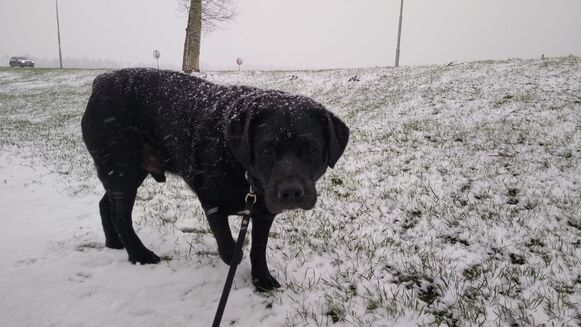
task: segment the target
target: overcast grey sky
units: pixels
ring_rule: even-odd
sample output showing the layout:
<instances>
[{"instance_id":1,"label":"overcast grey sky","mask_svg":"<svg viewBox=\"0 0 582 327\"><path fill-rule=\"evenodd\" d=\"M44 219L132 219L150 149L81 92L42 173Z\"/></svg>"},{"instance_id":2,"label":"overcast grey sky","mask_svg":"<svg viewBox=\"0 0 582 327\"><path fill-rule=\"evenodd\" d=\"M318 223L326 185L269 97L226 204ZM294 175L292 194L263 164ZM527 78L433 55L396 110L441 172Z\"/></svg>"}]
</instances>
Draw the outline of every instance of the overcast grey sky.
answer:
<instances>
[{"instance_id":1,"label":"overcast grey sky","mask_svg":"<svg viewBox=\"0 0 582 327\"><path fill-rule=\"evenodd\" d=\"M243 69L282 69L390 66L394 64L395 47L400 0L238 0L238 16L218 30L202 36L201 69L236 69L235 59L241 56L244 60ZM580 20L581 0L404 0L404 14L400 65L439 64L455 61L513 58L539 58L543 53L547 56L580 55L581 33ZM181 64L186 21L186 17L178 11L177 0L59 0L63 57L113 60L124 65L156 65L151 52L158 48L161 53L160 63L162 67L179 68ZM55 15L55 4L53 0L0 0L0 57L19 55L27 55L38 58L58 58Z\"/></svg>"}]
</instances>

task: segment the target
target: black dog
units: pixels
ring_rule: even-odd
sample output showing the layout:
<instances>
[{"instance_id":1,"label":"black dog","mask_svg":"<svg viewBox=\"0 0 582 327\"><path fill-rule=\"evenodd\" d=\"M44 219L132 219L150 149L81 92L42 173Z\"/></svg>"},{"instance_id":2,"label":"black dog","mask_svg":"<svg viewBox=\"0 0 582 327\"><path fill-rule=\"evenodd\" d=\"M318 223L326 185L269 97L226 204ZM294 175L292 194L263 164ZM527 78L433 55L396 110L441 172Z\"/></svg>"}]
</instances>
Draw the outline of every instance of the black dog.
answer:
<instances>
[{"instance_id":1,"label":"black dog","mask_svg":"<svg viewBox=\"0 0 582 327\"><path fill-rule=\"evenodd\" d=\"M220 256L225 263L230 264L235 245L227 219L228 215L235 215L244 208L245 196L249 189L249 182L244 178L247 171L258 197L253 214L251 257L253 282L259 290L268 290L281 286L269 272L265 255L269 230L276 214L289 209L312 209L316 202L315 183L323 174L328 166L333 167L342 154L348 142L349 130L344 123L318 103L308 98L276 91L240 86L220 86L182 73L139 68L120 70L100 75L94 80L92 93L82 120L83 139L94 160L98 175L106 191L99 205L107 247L127 250L130 262L146 264L159 262L160 258L144 246L133 229L131 216L137 190L149 173L159 182L165 181L165 172L180 175L198 196L218 245Z\"/></svg>"}]
</instances>

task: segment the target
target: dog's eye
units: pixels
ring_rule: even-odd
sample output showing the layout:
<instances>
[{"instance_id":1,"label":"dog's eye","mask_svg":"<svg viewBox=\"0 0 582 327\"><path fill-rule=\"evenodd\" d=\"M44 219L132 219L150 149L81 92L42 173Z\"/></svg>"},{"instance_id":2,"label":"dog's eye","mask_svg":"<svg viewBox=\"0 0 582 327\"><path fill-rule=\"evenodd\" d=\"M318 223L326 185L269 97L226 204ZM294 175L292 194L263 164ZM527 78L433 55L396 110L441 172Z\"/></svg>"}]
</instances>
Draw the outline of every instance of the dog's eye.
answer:
<instances>
[{"instance_id":1,"label":"dog's eye","mask_svg":"<svg viewBox=\"0 0 582 327\"><path fill-rule=\"evenodd\" d=\"M307 155L315 153L317 149L313 146L306 146L304 149L303 147L302 154Z\"/></svg>"},{"instance_id":2,"label":"dog's eye","mask_svg":"<svg viewBox=\"0 0 582 327\"><path fill-rule=\"evenodd\" d=\"M260 154L265 157L271 157L275 155L275 150L274 148L269 146L269 147L262 148L260 151Z\"/></svg>"}]
</instances>

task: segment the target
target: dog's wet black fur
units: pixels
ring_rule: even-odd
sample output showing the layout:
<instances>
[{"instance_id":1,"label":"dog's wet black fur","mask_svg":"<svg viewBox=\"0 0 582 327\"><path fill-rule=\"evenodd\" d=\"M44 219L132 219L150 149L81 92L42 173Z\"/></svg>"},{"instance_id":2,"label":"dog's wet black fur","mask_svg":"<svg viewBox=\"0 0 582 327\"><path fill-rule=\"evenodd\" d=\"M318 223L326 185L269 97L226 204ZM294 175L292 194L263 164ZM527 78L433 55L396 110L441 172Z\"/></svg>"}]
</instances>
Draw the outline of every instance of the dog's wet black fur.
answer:
<instances>
[{"instance_id":1,"label":"dog's wet black fur","mask_svg":"<svg viewBox=\"0 0 582 327\"><path fill-rule=\"evenodd\" d=\"M253 282L259 290L269 290L280 286L268 269L265 255L269 230L276 214L289 209L312 209L316 202L315 182L323 175L327 167L333 167L341 156L348 142L349 130L343 122L318 103L308 98L277 91L240 86L223 86L210 83L202 79L176 72L137 68L120 70L100 75L94 80L92 93L82 120L83 139L94 160L98 175L106 191L99 205L107 247L127 250L130 262L145 264L160 262L160 258L144 246L133 229L131 215L138 188L149 173L158 182L165 182L165 173L180 175L198 196L218 245L220 256L225 263L230 264L235 244L226 218L243 210L245 197L250 185L245 178L246 170L259 196L253 212L251 257Z\"/></svg>"}]
</instances>

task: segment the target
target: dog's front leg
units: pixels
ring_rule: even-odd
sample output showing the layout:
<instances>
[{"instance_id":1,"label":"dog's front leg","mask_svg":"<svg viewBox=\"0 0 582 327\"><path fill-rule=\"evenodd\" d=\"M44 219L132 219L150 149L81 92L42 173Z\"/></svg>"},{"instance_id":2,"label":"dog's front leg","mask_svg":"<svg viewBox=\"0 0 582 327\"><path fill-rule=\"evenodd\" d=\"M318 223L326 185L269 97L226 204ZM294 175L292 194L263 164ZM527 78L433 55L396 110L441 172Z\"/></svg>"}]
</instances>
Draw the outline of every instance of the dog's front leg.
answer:
<instances>
[{"instance_id":1,"label":"dog's front leg","mask_svg":"<svg viewBox=\"0 0 582 327\"><path fill-rule=\"evenodd\" d=\"M221 258L227 265L231 265L235 244L230 228L228 221L228 216L224 214L217 213L209 214L207 212L207 218L212 232L217 242L218 248L219 253ZM240 251L239 255L236 260L237 265L243 259Z\"/></svg>"},{"instance_id":2,"label":"dog's front leg","mask_svg":"<svg viewBox=\"0 0 582 327\"><path fill-rule=\"evenodd\" d=\"M276 279L270 274L266 260L266 251L269 232L275 215L270 215L265 217L257 216L253 216L252 229L252 243L250 257L251 259L253 284L254 284L258 291L268 291L280 287L280 285Z\"/></svg>"}]
</instances>

